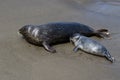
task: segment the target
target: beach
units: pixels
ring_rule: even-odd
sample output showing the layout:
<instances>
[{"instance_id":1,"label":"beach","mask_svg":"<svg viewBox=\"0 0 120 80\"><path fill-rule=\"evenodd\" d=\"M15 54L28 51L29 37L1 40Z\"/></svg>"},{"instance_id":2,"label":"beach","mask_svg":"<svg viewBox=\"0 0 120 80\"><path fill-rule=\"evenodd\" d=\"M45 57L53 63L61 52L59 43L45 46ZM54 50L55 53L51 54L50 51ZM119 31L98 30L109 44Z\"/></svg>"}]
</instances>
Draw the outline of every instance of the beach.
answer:
<instances>
[{"instance_id":1,"label":"beach","mask_svg":"<svg viewBox=\"0 0 120 80\"><path fill-rule=\"evenodd\" d=\"M120 45L120 0L1 0L0 3L0 80L119 80L120 78L120 51L119 53ZM73 46L70 42L56 45L52 46L57 50L57 53L53 54L52 54L48 52L42 47L35 46L31 44L30 44L23 39L21 35L18 35L18 30L23 26L27 24L38 24L36 25L48 23L52 22L78 22L83 24L88 25L97 30L98 29L105 28L109 30L111 34L111 39L101 39L94 37L89 37L98 41L106 47L112 56L116 58L115 63L113 63L109 62L106 58L92 55L85 53L80 50L76 53L73 52L74 44Z\"/></svg>"}]
</instances>

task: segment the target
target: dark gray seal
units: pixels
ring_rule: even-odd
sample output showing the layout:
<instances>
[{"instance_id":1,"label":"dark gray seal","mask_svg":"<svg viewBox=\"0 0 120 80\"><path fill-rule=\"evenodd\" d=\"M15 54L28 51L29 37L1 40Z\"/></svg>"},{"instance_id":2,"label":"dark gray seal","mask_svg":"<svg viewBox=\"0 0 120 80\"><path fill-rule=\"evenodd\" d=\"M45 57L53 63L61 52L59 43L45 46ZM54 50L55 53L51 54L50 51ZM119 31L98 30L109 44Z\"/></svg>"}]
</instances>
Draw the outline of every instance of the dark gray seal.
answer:
<instances>
[{"instance_id":1,"label":"dark gray seal","mask_svg":"<svg viewBox=\"0 0 120 80\"><path fill-rule=\"evenodd\" d=\"M103 29L95 30L92 28L86 25L74 22L58 22L54 23L51 23L39 25L27 25L23 26L20 30L19 28L19 31L24 37L28 42L36 45L40 45L44 46L44 48L50 52L54 53L55 52L57 51L55 49L51 47L51 44L56 44L60 43L67 42L69 41L69 37L75 33L79 33L85 36L89 36L87 37L93 36L102 37L106 37L110 34L109 33L107 29Z\"/></svg>"},{"instance_id":2,"label":"dark gray seal","mask_svg":"<svg viewBox=\"0 0 120 80\"><path fill-rule=\"evenodd\" d=\"M78 33L74 34L73 35L70 39L70 41L72 41L74 43L75 47L73 50L76 52L79 48L80 49L88 53L92 54L106 57L106 58L112 62L114 62L115 58L114 60L114 57L112 57L107 49L102 45L96 41L87 37L83 36Z\"/></svg>"}]
</instances>

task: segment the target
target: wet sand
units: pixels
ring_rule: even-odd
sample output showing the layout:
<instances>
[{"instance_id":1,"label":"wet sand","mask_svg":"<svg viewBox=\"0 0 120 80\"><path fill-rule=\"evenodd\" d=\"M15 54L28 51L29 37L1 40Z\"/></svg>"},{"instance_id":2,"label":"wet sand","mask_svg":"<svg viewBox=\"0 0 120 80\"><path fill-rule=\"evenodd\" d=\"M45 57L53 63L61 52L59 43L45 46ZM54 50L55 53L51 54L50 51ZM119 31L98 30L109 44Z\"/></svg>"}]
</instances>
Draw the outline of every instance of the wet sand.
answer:
<instances>
[{"instance_id":1,"label":"wet sand","mask_svg":"<svg viewBox=\"0 0 120 80\"><path fill-rule=\"evenodd\" d=\"M1 0L0 3L0 80L116 80L120 79L120 51L119 53L120 45L120 11L120 1L118 0ZM50 54L49 52L45 51L43 47L40 47L32 45L28 43L24 40L17 34L18 29L27 24L41 24L51 22L57 22L59 21L64 21L68 22L70 21L79 22L90 26L94 28L95 29L105 28L109 29L111 33L112 39L102 39L94 38L97 40L101 43L105 45L110 52L112 56L116 57L116 62L112 64L104 58L102 57L95 56L81 52L80 50L76 53L75 53L71 50L75 47L70 43L67 43L53 46L56 48L57 52L56 54Z\"/></svg>"}]
</instances>

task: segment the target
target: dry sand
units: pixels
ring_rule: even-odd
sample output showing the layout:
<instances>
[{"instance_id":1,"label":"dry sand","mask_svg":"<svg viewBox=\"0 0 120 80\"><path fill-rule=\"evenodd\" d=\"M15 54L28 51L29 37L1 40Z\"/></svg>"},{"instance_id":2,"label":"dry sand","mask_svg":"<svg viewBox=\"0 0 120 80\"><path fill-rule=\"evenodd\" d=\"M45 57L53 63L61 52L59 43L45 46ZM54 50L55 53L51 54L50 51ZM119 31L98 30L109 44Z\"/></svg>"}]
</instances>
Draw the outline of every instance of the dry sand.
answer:
<instances>
[{"instance_id":1,"label":"dry sand","mask_svg":"<svg viewBox=\"0 0 120 80\"><path fill-rule=\"evenodd\" d=\"M0 0L0 80L119 80L120 78L120 23L120 0ZM27 24L41 24L49 22L55 22L58 21L73 21L82 23L91 26L96 29L103 28L107 28L109 29L111 33L112 39L100 39L94 38L106 46L112 55L116 58L116 62L112 64L104 58L87 54L80 51L76 52L75 54L72 50L74 46L73 45L69 43L57 45L54 46L58 52L55 54L50 54L49 52L45 51L43 47L40 47L34 46L28 43L24 40L17 33L18 29Z\"/></svg>"}]
</instances>

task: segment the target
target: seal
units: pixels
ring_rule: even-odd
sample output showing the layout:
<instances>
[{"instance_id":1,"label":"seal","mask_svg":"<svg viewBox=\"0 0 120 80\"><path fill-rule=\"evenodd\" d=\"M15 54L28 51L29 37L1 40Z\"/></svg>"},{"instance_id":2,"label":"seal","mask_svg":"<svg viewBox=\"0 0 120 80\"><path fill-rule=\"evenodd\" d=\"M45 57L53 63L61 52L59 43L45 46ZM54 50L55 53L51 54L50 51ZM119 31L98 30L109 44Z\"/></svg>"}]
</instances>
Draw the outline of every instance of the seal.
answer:
<instances>
[{"instance_id":1,"label":"seal","mask_svg":"<svg viewBox=\"0 0 120 80\"><path fill-rule=\"evenodd\" d=\"M96 41L87 37L80 35L82 34L76 33L77 34L72 34L74 35L70 37L70 41L73 42L74 46L75 44L75 48L72 50L75 52L79 51L77 50L80 49L85 52L92 54L106 57L109 61L114 62L115 61L114 57L112 57L107 49L102 45Z\"/></svg>"},{"instance_id":2,"label":"seal","mask_svg":"<svg viewBox=\"0 0 120 80\"><path fill-rule=\"evenodd\" d=\"M30 43L35 44L33 45L37 45L41 46L40 45L44 46L44 48L48 51L53 53L57 51L55 49L51 47L51 45L65 42L68 42L71 35L73 35L75 33L79 33L85 36L91 37L90 36L104 37L108 37L109 35L109 31L107 29L103 29L95 30L92 28L86 25L75 22L57 22L53 23L50 23L38 25L26 25L19 29L19 33L21 33L26 40L27 41Z\"/></svg>"}]
</instances>

